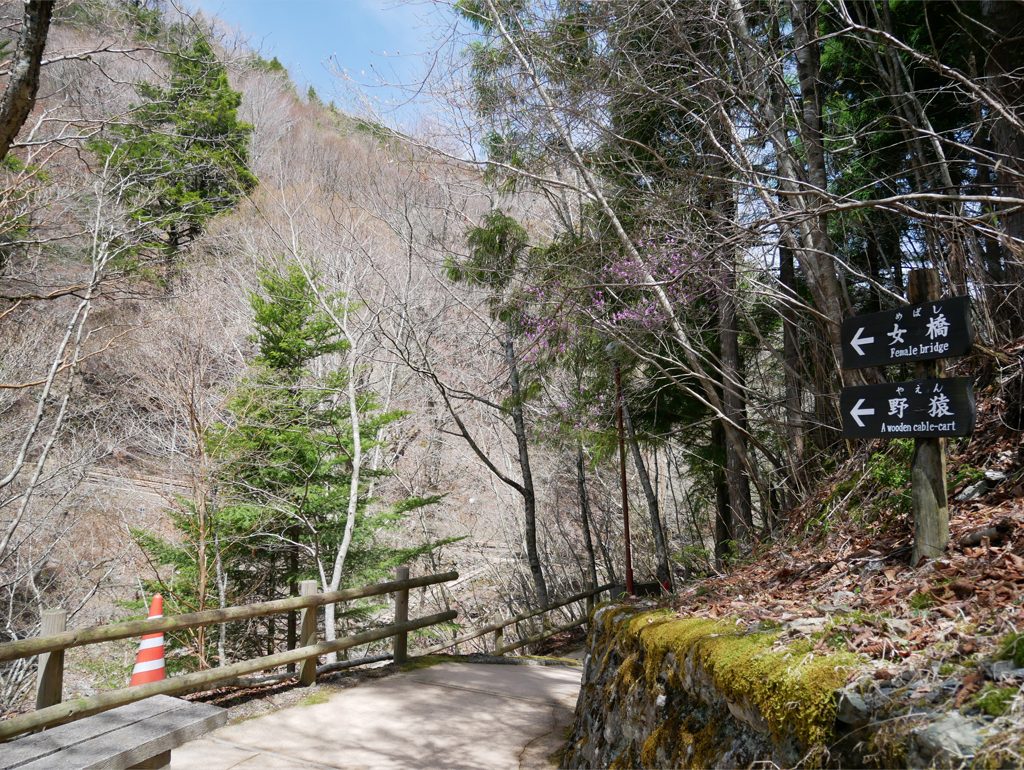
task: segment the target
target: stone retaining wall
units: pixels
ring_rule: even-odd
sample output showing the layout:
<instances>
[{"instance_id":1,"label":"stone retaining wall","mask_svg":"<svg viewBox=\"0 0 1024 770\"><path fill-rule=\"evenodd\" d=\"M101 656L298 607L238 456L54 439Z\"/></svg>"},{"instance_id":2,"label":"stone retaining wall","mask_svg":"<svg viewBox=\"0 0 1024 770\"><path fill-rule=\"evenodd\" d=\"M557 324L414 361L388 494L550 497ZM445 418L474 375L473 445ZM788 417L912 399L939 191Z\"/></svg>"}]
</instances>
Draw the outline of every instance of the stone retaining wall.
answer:
<instances>
[{"instance_id":1,"label":"stone retaining wall","mask_svg":"<svg viewBox=\"0 0 1024 770\"><path fill-rule=\"evenodd\" d=\"M809 639L785 641L785 635L736 621L681 617L661 610L645 610L629 605L606 604L594 610L575 720L562 765L566 768L745 768L758 761L781 767L953 767L970 765L973 751L983 743L988 725L939 708L897 717L892 699L883 705L861 696L848 680L871 681L863 660L846 653L818 654Z\"/></svg>"}]
</instances>

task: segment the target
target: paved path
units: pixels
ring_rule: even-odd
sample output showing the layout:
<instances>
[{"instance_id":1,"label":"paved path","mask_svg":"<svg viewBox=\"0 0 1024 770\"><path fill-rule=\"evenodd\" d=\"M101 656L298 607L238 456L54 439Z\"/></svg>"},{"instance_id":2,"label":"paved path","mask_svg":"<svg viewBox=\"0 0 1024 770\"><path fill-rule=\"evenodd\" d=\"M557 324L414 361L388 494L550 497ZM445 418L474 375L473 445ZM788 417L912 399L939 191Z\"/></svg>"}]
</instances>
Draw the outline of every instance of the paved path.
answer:
<instances>
[{"instance_id":1,"label":"paved path","mask_svg":"<svg viewBox=\"0 0 1024 770\"><path fill-rule=\"evenodd\" d=\"M581 678L581 668L492 664L447 663L404 673L333 694L327 703L309 706L297 706L223 728L173 751L171 770L294 770L320 768L355 770L385 768L511 768L548 768L547 757L565 744L565 728L571 724Z\"/></svg>"}]
</instances>

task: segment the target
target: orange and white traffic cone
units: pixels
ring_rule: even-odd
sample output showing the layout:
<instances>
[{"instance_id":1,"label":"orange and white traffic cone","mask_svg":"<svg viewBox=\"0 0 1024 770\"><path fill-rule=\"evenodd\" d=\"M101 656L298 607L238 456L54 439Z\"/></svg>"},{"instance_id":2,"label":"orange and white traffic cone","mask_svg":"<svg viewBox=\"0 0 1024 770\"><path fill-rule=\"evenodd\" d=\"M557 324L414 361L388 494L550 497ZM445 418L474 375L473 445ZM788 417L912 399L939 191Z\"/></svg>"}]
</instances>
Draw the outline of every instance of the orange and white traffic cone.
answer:
<instances>
[{"instance_id":1,"label":"orange and white traffic cone","mask_svg":"<svg viewBox=\"0 0 1024 770\"><path fill-rule=\"evenodd\" d=\"M165 679L165 666L163 632L143 635L129 686L137 686ZM148 619L163 618L163 603L162 596L158 594L153 597Z\"/></svg>"}]
</instances>

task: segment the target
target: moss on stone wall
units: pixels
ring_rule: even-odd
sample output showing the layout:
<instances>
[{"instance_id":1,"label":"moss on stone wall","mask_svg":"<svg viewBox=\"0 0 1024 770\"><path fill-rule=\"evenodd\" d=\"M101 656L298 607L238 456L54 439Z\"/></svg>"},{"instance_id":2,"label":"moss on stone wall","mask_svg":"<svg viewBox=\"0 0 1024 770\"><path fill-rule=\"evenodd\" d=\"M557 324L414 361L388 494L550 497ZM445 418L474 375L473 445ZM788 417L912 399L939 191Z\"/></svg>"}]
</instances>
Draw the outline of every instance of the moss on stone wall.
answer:
<instances>
[{"instance_id":1,"label":"moss on stone wall","mask_svg":"<svg viewBox=\"0 0 1024 770\"><path fill-rule=\"evenodd\" d=\"M718 769L768 764L779 767L924 767L960 765L974 753L977 768L1014 766L1006 757L1019 757L1012 703L1017 687L989 684L969 705L987 712L980 716L920 707L925 701L906 697L918 680L913 670L903 672L900 685L877 681L869 661L847 653L821 654L808 638L791 639L786 630L729 619L687 617L665 610L646 611L633 605L604 605L595 612L588 643L584 682L564 768L621 767ZM1014 636L1009 643L1013 660L1020 649ZM841 722L835 721L838 702Z\"/></svg>"},{"instance_id":2,"label":"moss on stone wall","mask_svg":"<svg viewBox=\"0 0 1024 770\"><path fill-rule=\"evenodd\" d=\"M652 732L644 742L641 751L641 760L644 767L653 767L661 764L666 755L670 757L673 753L672 749L678 732L680 728L680 724L678 716L673 715L661 723L659 727ZM659 758L659 749L662 755Z\"/></svg>"},{"instance_id":3,"label":"moss on stone wall","mask_svg":"<svg viewBox=\"0 0 1024 770\"><path fill-rule=\"evenodd\" d=\"M778 630L750 629L735 620L683 617L666 610L645 611L632 605L603 605L595 609L591 648L595 657L589 662L592 678L584 694L598 697L609 715L601 734L577 735L568 755L602 755L611 765L657 767L713 767L730 750L749 757L774 744L768 753L798 761L803 754L823 751L831 738L835 712L835 691L845 684L848 668L857 661L851 654L819 655L806 640L785 645Z\"/></svg>"},{"instance_id":4,"label":"moss on stone wall","mask_svg":"<svg viewBox=\"0 0 1024 770\"><path fill-rule=\"evenodd\" d=\"M834 692L844 684L849 669L858 659L846 653L823 655L815 653L806 641L786 647L779 645L779 632L749 632L728 621L702 618L683 618L659 612L642 612L619 618L614 630L620 634L628 634L644 652L644 671L649 688L656 682L666 655L672 651L676 664L669 674L671 687L684 686L682 662L689 660L702 668L722 697L735 704L753 704L767 722L774 740L778 742L793 733L805 747L822 746L830 739L835 710Z\"/></svg>"}]
</instances>

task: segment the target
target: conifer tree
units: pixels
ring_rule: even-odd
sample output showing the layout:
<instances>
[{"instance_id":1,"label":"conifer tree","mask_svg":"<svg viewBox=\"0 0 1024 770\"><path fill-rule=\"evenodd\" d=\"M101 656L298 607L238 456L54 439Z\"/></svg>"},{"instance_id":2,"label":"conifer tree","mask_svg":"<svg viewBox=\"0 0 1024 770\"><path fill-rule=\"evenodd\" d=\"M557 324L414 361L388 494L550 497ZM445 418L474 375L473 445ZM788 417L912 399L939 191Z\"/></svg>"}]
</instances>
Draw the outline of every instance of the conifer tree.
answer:
<instances>
[{"instance_id":1,"label":"conifer tree","mask_svg":"<svg viewBox=\"0 0 1024 770\"><path fill-rule=\"evenodd\" d=\"M343 584L358 585L378 581L392 574L395 566L415 558L441 543L394 548L381 543L377 534L396 525L409 512L441 498L409 498L389 507L377 505L368 492L370 482L387 472L364 468L360 472L355 524L350 543L343 547L352 483L353 429L347 397L347 374L344 369L317 378L309 371L316 360L348 350L348 343L317 302L316 292L299 267L293 265L286 273L268 272L261 277L262 291L250 297L256 331L252 338L259 350L253 375L239 385L222 426L210 436L210 452L220 461L218 499L208 504L207 547L219 550L205 555L209 563L219 556L229 585L229 603L260 601L298 594L299 579L318 579L322 585L340 547L348 548ZM182 537L172 543L153 533L133 533L155 562L175 566L173 585L160 587L171 592L171 606L195 604L197 548L196 515L171 516ZM358 403L363 448L370 449L382 426L403 416L399 411L381 411L372 393L362 392ZM282 639L271 616L259 635L247 633L235 640L249 655L270 654ZM295 621L290 617L287 634L288 646L295 646ZM340 307L344 297L328 297L323 300Z\"/></svg>"},{"instance_id":2,"label":"conifer tree","mask_svg":"<svg viewBox=\"0 0 1024 770\"><path fill-rule=\"evenodd\" d=\"M406 499L391 507L378 506L368 492L369 484L387 472L363 467L359 475L354 530L346 543L347 512L352 491L354 431L347 397L348 375L344 368L316 378L309 372L314 361L350 348L328 313L319 306L314 288L298 266L292 265L284 274L268 273L262 277L262 292L251 296L258 353L256 374L242 385L231 407L231 423L216 440L216 451L224 461L225 515L230 518L237 538L247 540L251 550L239 549L234 560L235 578L262 584L249 587L268 599L285 592L297 594L298 580L313 577L325 585L339 549L346 549L344 585L355 585L377 581L390 574L394 567L432 548L433 544L395 549L379 543L376 534L397 524L406 513L440 498ZM372 391L359 393L358 409L363 451L370 449L383 426L403 416L399 411L381 411ZM320 298L339 309L346 300L338 296ZM289 642L294 642L294 625L289 626Z\"/></svg>"},{"instance_id":3,"label":"conifer tree","mask_svg":"<svg viewBox=\"0 0 1024 770\"><path fill-rule=\"evenodd\" d=\"M237 119L242 95L230 87L225 67L217 59L209 42L200 34L189 48L181 51L170 60L171 78L167 88L140 82L138 92L147 101L136 109L132 123L117 129L112 136L93 144L93 149L128 183L131 217L160 235L172 260L180 246L198 236L210 218L232 207L258 183L248 168L248 141L252 126Z\"/></svg>"}]
</instances>

